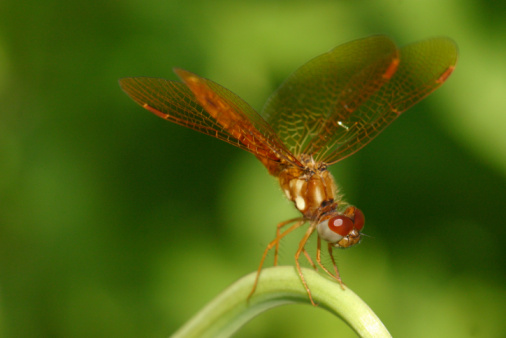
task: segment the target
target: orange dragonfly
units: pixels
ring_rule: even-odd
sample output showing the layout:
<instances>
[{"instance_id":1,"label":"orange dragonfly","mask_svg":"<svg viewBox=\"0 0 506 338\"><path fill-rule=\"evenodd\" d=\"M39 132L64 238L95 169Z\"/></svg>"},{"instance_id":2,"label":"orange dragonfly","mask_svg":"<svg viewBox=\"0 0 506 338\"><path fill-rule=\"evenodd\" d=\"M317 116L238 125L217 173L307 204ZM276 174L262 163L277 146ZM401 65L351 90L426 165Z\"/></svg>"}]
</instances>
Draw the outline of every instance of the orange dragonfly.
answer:
<instances>
[{"instance_id":1,"label":"orange dragonfly","mask_svg":"<svg viewBox=\"0 0 506 338\"><path fill-rule=\"evenodd\" d=\"M343 286L332 252L332 248L346 248L359 243L365 219L361 210L342 201L334 180L327 167L355 153L372 140L402 113L443 84L454 70L458 54L456 44L448 38L435 38L418 42L399 48L388 37L379 35L353 41L339 46L309 61L294 72L269 98L261 115L239 97L217 83L181 69L174 70L182 82L146 77L122 78L119 85L133 100L149 111L164 119L214 137L250 152L263 163L271 175L277 177L284 193L301 213L301 217L278 224L275 239L269 243L262 256L254 285L249 297L254 293L266 256L271 249L275 248L274 265L278 263L278 246L282 238L305 223L309 224L295 254L296 268L312 304L315 305L298 260L303 254L312 266L316 268L305 248L306 243L313 233L317 233L316 261L321 268ZM326 240L333 267L333 273L321 263L321 239Z\"/></svg>"}]
</instances>

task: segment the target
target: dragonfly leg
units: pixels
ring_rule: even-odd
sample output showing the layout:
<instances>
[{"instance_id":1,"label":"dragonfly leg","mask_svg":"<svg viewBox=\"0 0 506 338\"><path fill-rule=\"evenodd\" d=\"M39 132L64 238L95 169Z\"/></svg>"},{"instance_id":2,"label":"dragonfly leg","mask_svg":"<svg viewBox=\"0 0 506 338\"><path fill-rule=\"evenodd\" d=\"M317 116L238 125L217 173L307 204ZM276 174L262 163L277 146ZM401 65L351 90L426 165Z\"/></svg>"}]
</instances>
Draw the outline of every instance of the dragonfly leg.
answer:
<instances>
[{"instance_id":1,"label":"dragonfly leg","mask_svg":"<svg viewBox=\"0 0 506 338\"><path fill-rule=\"evenodd\" d=\"M341 279L339 271L333 255L332 253L333 249L332 245L329 242L328 245L328 249L329 255L332 261L333 266L335 271L335 276L331 274L340 284L341 287L344 291L344 284Z\"/></svg>"},{"instance_id":2,"label":"dragonfly leg","mask_svg":"<svg viewBox=\"0 0 506 338\"><path fill-rule=\"evenodd\" d=\"M307 221L302 218L297 218L283 223L285 223L284 225L294 222L297 222L283 232L276 236L276 238L268 244L262 256L257 272L253 287L247 298L249 300L254 293L256 289L264 262L269 251L278 244L281 239L282 238L301 226Z\"/></svg>"},{"instance_id":3,"label":"dragonfly leg","mask_svg":"<svg viewBox=\"0 0 506 338\"><path fill-rule=\"evenodd\" d=\"M328 270L323 264L321 261L321 240L320 236L318 236L317 243L317 262L320 267L330 276L337 281L342 285L342 283L334 258L332 254L332 247L329 243L329 254L331 258L335 272L335 275Z\"/></svg>"},{"instance_id":4,"label":"dragonfly leg","mask_svg":"<svg viewBox=\"0 0 506 338\"><path fill-rule=\"evenodd\" d=\"M291 219L287 221L282 222L277 225L276 236L276 240L277 238L281 238L285 235L281 236L281 229L285 226L291 223L298 221L300 221L300 218L295 218L297 219ZM278 262L278 258L279 246L280 241L278 240L276 243L275 247L274 262L274 266L277 266Z\"/></svg>"},{"instance_id":5,"label":"dragonfly leg","mask_svg":"<svg viewBox=\"0 0 506 338\"><path fill-rule=\"evenodd\" d=\"M317 306L312 297L311 292L309 288L302 272L301 267L299 262L300 254L305 251L304 247L312 233L315 231L317 225L316 223L312 223L310 227L309 227L301 241L299 243L299 247L295 255L296 267L299 275L306 291L313 306Z\"/></svg>"},{"instance_id":6,"label":"dragonfly leg","mask_svg":"<svg viewBox=\"0 0 506 338\"><path fill-rule=\"evenodd\" d=\"M303 252L306 258L311 265L316 271L317 269L317 267L313 261L308 253L305 249L304 247Z\"/></svg>"}]
</instances>

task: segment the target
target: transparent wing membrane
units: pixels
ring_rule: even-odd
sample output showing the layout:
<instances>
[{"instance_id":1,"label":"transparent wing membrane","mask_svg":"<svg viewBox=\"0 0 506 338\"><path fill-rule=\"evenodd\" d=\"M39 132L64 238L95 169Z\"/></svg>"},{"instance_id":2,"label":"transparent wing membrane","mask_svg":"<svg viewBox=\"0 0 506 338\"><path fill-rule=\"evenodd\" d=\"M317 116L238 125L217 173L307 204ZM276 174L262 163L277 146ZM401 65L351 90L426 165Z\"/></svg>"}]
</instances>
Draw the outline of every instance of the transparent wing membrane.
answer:
<instances>
[{"instance_id":1,"label":"transparent wing membrane","mask_svg":"<svg viewBox=\"0 0 506 338\"><path fill-rule=\"evenodd\" d=\"M332 164L352 154L362 148L404 111L422 99L441 85L452 71L457 59L457 49L453 41L445 38L437 38L423 41L397 49L391 40L384 36L374 36L345 44L308 62L292 74L271 97L264 108L263 113L269 123L292 153L299 158L302 153L312 155L315 160Z\"/></svg>"},{"instance_id":2,"label":"transparent wing membrane","mask_svg":"<svg viewBox=\"0 0 506 338\"><path fill-rule=\"evenodd\" d=\"M276 162L289 162L295 165L299 165L298 160L293 157L262 117L239 97L218 84L182 70L176 70L177 74L185 81L184 83L155 78L142 77L126 78L120 80L121 87L133 100L148 110L165 119L175 123L214 137L248 151L259 157Z\"/></svg>"}]
</instances>

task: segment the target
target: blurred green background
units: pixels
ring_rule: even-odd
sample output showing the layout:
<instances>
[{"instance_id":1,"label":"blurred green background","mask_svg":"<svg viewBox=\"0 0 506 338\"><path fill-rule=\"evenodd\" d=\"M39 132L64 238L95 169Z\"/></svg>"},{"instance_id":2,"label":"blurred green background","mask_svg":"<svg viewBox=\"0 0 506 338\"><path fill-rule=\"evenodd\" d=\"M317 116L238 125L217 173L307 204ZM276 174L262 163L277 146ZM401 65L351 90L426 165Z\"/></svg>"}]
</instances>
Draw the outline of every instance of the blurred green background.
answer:
<instances>
[{"instance_id":1,"label":"blurred green background","mask_svg":"<svg viewBox=\"0 0 506 338\"><path fill-rule=\"evenodd\" d=\"M443 87L403 116L366 148L331 168L348 201L365 211L367 237L355 248L340 252L338 262L344 281L371 306L395 337L498 337L506 335L506 251L506 39L505 3L500 1L268 1L63 1L5 0L0 3L0 265L0 335L6 337L167 337L229 284L256 268L265 245L274 237L276 223L298 214L263 167L253 156L227 144L161 120L133 103L120 89L116 80L126 76L152 76L176 79L171 69L179 66L221 83L260 110L268 95L299 65L343 42L378 33L388 34L400 45L437 35L451 36L460 46L460 60L454 73ZM236 335L242 337L306 336L351 337L355 334L338 319L321 309L295 305L274 309L254 319ZM284 248L282 253L292 265L293 248Z\"/></svg>"}]
</instances>

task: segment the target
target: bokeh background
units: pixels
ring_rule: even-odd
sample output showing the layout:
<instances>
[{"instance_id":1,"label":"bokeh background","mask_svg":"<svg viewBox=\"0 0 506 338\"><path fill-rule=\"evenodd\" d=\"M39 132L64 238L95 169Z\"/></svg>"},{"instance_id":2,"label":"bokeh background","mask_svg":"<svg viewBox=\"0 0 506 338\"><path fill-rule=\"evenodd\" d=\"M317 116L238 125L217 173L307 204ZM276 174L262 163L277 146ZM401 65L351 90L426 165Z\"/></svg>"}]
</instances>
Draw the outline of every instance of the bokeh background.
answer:
<instances>
[{"instance_id":1,"label":"bokeh background","mask_svg":"<svg viewBox=\"0 0 506 338\"><path fill-rule=\"evenodd\" d=\"M298 214L284 198L276 182L253 156L227 144L164 121L137 106L118 88L117 79L126 76L153 76L175 79L172 69L176 65L217 81L260 109L270 93L299 65L343 42L378 33L388 34L400 45L433 36L451 36L460 46L460 60L454 73L444 86L408 112L363 150L331 168L348 201L364 210L368 235L358 247L339 253L339 264L344 281L370 305L395 337L498 337L506 335L506 251L506 27L504 2L471 0L377 1L162 1L26 1L5 0L0 3L0 279L0 337L167 337L228 285L256 268L264 247L274 236L276 223ZM355 336L347 326L324 310L299 304L267 311L246 325L236 336L243 337ZM282 252L290 263L293 250L285 247Z\"/></svg>"}]
</instances>

